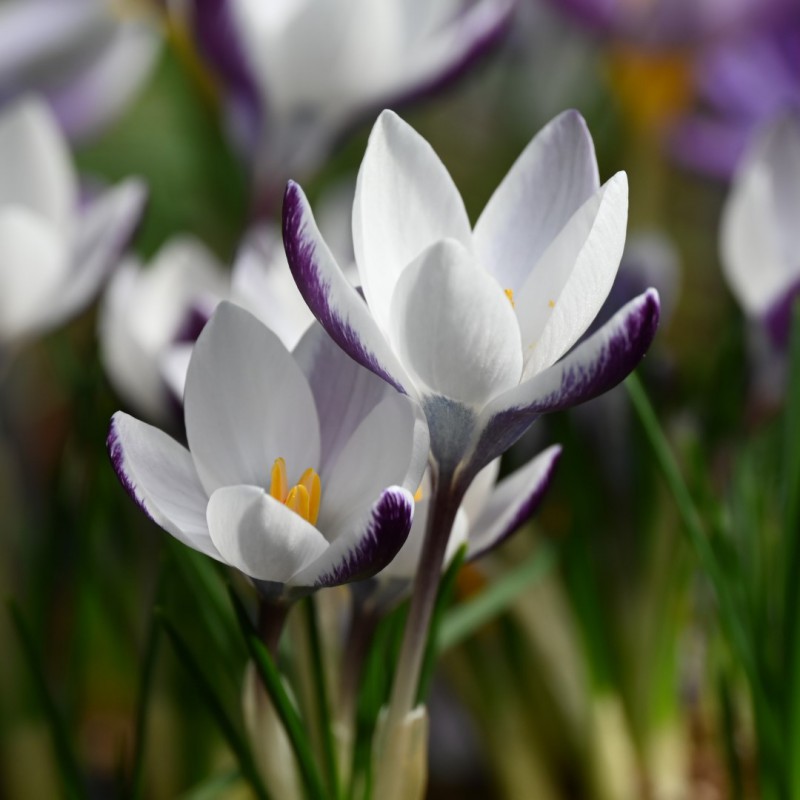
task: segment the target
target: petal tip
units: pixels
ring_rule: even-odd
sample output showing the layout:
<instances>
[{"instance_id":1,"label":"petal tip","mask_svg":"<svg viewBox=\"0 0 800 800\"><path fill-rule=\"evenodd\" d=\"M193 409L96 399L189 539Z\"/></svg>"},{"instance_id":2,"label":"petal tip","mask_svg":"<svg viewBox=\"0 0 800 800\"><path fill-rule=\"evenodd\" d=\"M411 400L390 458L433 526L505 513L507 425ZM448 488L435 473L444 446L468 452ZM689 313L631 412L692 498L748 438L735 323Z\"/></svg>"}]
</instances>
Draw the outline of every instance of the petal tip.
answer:
<instances>
[{"instance_id":1,"label":"petal tip","mask_svg":"<svg viewBox=\"0 0 800 800\"><path fill-rule=\"evenodd\" d=\"M154 520L143 499L138 492L134 479L127 468L124 448L119 427L121 422L129 416L118 410L112 416L106 441L107 451L114 471L121 484L131 498L147 517Z\"/></svg>"}]
</instances>

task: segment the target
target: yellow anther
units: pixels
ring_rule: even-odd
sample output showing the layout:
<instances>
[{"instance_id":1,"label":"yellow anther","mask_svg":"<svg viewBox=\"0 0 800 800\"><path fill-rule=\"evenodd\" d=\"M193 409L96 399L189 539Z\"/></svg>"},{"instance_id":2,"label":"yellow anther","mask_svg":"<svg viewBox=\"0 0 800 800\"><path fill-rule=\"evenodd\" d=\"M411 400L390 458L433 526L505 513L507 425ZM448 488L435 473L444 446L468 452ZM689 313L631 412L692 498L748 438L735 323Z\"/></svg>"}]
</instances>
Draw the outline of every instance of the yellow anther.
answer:
<instances>
[{"instance_id":1,"label":"yellow anther","mask_svg":"<svg viewBox=\"0 0 800 800\"><path fill-rule=\"evenodd\" d=\"M298 485L305 488L308 494L309 499L308 514L307 519L312 525L316 524L318 518L321 500L321 482L318 474L314 469L308 468L303 474Z\"/></svg>"},{"instance_id":2,"label":"yellow anther","mask_svg":"<svg viewBox=\"0 0 800 800\"><path fill-rule=\"evenodd\" d=\"M513 290L509 288L510 289L505 289L504 292L506 296L511 304L512 308L514 308L515 307L514 296Z\"/></svg>"},{"instance_id":3,"label":"yellow anther","mask_svg":"<svg viewBox=\"0 0 800 800\"><path fill-rule=\"evenodd\" d=\"M281 503L287 502L287 496L289 493L288 481L285 460L282 458L277 458L273 464L271 472L270 495Z\"/></svg>"},{"instance_id":4,"label":"yellow anther","mask_svg":"<svg viewBox=\"0 0 800 800\"><path fill-rule=\"evenodd\" d=\"M551 299L551 300L548 301L548 305L551 309L555 307L555 301Z\"/></svg>"},{"instance_id":5,"label":"yellow anther","mask_svg":"<svg viewBox=\"0 0 800 800\"><path fill-rule=\"evenodd\" d=\"M423 490L421 485L416 491L414 495L414 498L415 502L420 502L423 498Z\"/></svg>"},{"instance_id":6,"label":"yellow anther","mask_svg":"<svg viewBox=\"0 0 800 800\"><path fill-rule=\"evenodd\" d=\"M286 499L285 505L304 519L309 522L310 500L309 493L304 485L298 484L291 489Z\"/></svg>"}]
</instances>

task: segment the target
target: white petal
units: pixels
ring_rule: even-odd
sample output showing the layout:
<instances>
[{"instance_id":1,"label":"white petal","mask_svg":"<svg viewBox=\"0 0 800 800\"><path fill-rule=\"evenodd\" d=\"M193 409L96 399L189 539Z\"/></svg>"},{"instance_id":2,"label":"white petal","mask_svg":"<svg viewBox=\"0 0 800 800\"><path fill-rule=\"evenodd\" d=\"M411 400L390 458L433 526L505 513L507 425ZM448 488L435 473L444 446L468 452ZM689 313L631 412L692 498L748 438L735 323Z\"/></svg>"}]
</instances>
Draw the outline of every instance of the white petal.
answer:
<instances>
[{"instance_id":1,"label":"white petal","mask_svg":"<svg viewBox=\"0 0 800 800\"><path fill-rule=\"evenodd\" d=\"M295 483L306 468L318 466L320 451L319 425L314 400L307 382L299 367L277 337L248 312L228 302L222 302L195 345L187 376L184 403L187 437L201 480L209 493L222 486L241 484L267 486L273 461L282 456L286 461L290 482Z\"/></svg>"},{"instance_id":2,"label":"white petal","mask_svg":"<svg viewBox=\"0 0 800 800\"><path fill-rule=\"evenodd\" d=\"M442 395L466 404L480 407L492 397L519 383L522 366L522 357L518 326L511 304L496 281L480 268L466 249L455 240L445 240L430 247L404 272L396 288L392 306L392 337L395 348L406 366L415 374L420 390L427 394Z\"/></svg>"},{"instance_id":3,"label":"white petal","mask_svg":"<svg viewBox=\"0 0 800 800\"><path fill-rule=\"evenodd\" d=\"M7 107L0 116L0 206L14 204L25 206L45 218L64 235L69 234L78 198L76 180L67 145L51 113L43 103L33 98L25 98Z\"/></svg>"},{"instance_id":4,"label":"white petal","mask_svg":"<svg viewBox=\"0 0 800 800\"><path fill-rule=\"evenodd\" d=\"M266 325L277 334L288 349L292 350L313 321L314 317L305 302L296 285L287 261L280 232L276 225L258 227L250 232L237 256L232 275L232 299L253 313Z\"/></svg>"},{"instance_id":5,"label":"white petal","mask_svg":"<svg viewBox=\"0 0 800 800\"><path fill-rule=\"evenodd\" d=\"M57 229L45 220L24 208L7 206L0 210L0 337L8 341L57 324L58 314L52 300L56 295L57 289L67 282L68 259L67 244Z\"/></svg>"},{"instance_id":6,"label":"white petal","mask_svg":"<svg viewBox=\"0 0 800 800\"><path fill-rule=\"evenodd\" d=\"M382 491L391 485L400 485L408 478L408 470L416 451L422 451L427 456L428 447L427 437L423 435L422 441L415 441L416 420L412 400L393 391L376 405L352 434L329 469L321 475L322 487L322 503L318 525L332 541L351 526L351 520L361 515L371 506ZM421 472L408 481L415 489L421 477Z\"/></svg>"},{"instance_id":7,"label":"white petal","mask_svg":"<svg viewBox=\"0 0 800 800\"><path fill-rule=\"evenodd\" d=\"M580 338L598 313L611 289L624 249L627 220L628 196L627 178L624 173L618 173L603 186L571 219L545 252L515 300L525 357L525 378L532 376L554 363Z\"/></svg>"},{"instance_id":8,"label":"white petal","mask_svg":"<svg viewBox=\"0 0 800 800\"><path fill-rule=\"evenodd\" d=\"M160 373L168 389L179 403L183 403L187 375L193 349L195 343L185 343L167 348L159 358Z\"/></svg>"},{"instance_id":9,"label":"white petal","mask_svg":"<svg viewBox=\"0 0 800 800\"><path fill-rule=\"evenodd\" d=\"M800 158L800 121L795 117L786 117L766 130L748 153L736 175L723 212L720 243L723 269L731 289L744 310L752 316L761 316L800 275L800 259L797 255L800 248L800 188L797 163Z\"/></svg>"},{"instance_id":10,"label":"white petal","mask_svg":"<svg viewBox=\"0 0 800 800\"><path fill-rule=\"evenodd\" d=\"M519 528L536 510L550 484L556 464L561 454L561 446L552 446L499 483L491 494L480 516L473 518L470 525L468 558L476 558L503 542Z\"/></svg>"},{"instance_id":11,"label":"white petal","mask_svg":"<svg viewBox=\"0 0 800 800\"><path fill-rule=\"evenodd\" d=\"M147 515L157 524L183 543L213 558L221 559L211 540L206 522L206 508L208 499L198 478L192 458L188 451L160 430L118 411L113 417L107 443L113 466L121 482Z\"/></svg>"},{"instance_id":12,"label":"white petal","mask_svg":"<svg viewBox=\"0 0 800 800\"><path fill-rule=\"evenodd\" d=\"M329 544L318 530L296 513L257 486L239 485L217 489L212 495L208 504L207 517L211 538L225 561L249 576L258 580L285 583L297 572L328 550Z\"/></svg>"},{"instance_id":13,"label":"white petal","mask_svg":"<svg viewBox=\"0 0 800 800\"><path fill-rule=\"evenodd\" d=\"M471 249L471 230L463 202L449 174L429 144L415 131L392 112L384 111L375 124L359 173L353 215L353 235L356 260L366 299L379 324L386 330L395 285L403 269L433 243L451 237Z\"/></svg>"},{"instance_id":14,"label":"white petal","mask_svg":"<svg viewBox=\"0 0 800 800\"><path fill-rule=\"evenodd\" d=\"M500 471L501 458L496 458L480 471L472 481L462 501L462 508L465 512L471 524L475 522L481 514L493 491Z\"/></svg>"},{"instance_id":15,"label":"white petal","mask_svg":"<svg viewBox=\"0 0 800 800\"><path fill-rule=\"evenodd\" d=\"M480 261L497 279L503 287L519 292L531 271L545 251L575 213L599 188L598 172L592 140L583 118L576 111L567 111L558 116L536 135L520 156L494 193L475 226L474 237L476 252Z\"/></svg>"}]
</instances>

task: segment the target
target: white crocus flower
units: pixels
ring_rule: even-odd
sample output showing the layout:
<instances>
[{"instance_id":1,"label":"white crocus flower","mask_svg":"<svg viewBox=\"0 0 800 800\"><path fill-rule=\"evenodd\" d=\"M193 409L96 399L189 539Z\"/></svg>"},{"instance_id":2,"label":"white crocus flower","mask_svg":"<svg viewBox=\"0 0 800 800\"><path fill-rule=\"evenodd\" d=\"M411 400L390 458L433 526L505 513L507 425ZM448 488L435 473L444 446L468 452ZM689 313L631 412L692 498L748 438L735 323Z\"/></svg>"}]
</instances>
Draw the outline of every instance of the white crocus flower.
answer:
<instances>
[{"instance_id":1,"label":"white crocus flower","mask_svg":"<svg viewBox=\"0 0 800 800\"><path fill-rule=\"evenodd\" d=\"M508 28L514 3L510 0L479 0L465 5L458 0L275 0L266 3L259 0L195 0L193 20L200 47L216 67L228 87L229 122L240 143L254 158L259 179L274 184L281 178L315 169L335 140L348 125L382 106L431 91L457 77Z\"/></svg>"},{"instance_id":2,"label":"white crocus flower","mask_svg":"<svg viewBox=\"0 0 800 800\"><path fill-rule=\"evenodd\" d=\"M800 292L800 114L792 113L775 121L763 131L746 155L736 174L723 212L720 242L723 270L731 290L748 317L763 323L774 344L783 348L788 340L793 302Z\"/></svg>"},{"instance_id":3,"label":"white crocus flower","mask_svg":"<svg viewBox=\"0 0 800 800\"><path fill-rule=\"evenodd\" d=\"M130 238L140 218L145 196L144 186L139 180L129 179L85 202L81 201L76 175L62 134L47 107L37 100L25 98L6 109L0 116L0 341L7 346L25 338L55 328L77 314L88 305Z\"/></svg>"},{"instance_id":4,"label":"white crocus flower","mask_svg":"<svg viewBox=\"0 0 800 800\"><path fill-rule=\"evenodd\" d=\"M427 431L412 402L349 359L316 325L311 328L291 354L271 331L243 309L223 301L199 337L189 366L184 401L188 449L157 429L119 412L113 418L107 444L119 479L142 508L158 525L187 545L236 568L254 580L267 597L293 597L313 589L368 577L384 567L403 545L413 520L413 490L420 482L428 449Z\"/></svg>"},{"instance_id":5,"label":"white crocus flower","mask_svg":"<svg viewBox=\"0 0 800 800\"><path fill-rule=\"evenodd\" d=\"M99 321L99 336L103 363L110 381L121 397L149 419L164 422L172 417L176 403L162 376L163 364L168 348L177 342L195 340L220 300L229 294L229 278L213 254L197 239L187 236L175 238L166 243L146 267L135 257L128 258L112 276L104 296Z\"/></svg>"},{"instance_id":6,"label":"white crocus flower","mask_svg":"<svg viewBox=\"0 0 800 800\"><path fill-rule=\"evenodd\" d=\"M160 36L147 3L129 0L11 0L0 4L0 103L8 103L26 92L37 91L45 97L67 136L73 141L84 140L100 133L119 116L133 99L152 71L160 50Z\"/></svg>"},{"instance_id":7,"label":"white crocus flower","mask_svg":"<svg viewBox=\"0 0 800 800\"><path fill-rule=\"evenodd\" d=\"M384 112L374 127L359 175L353 213L353 232L357 266L366 302L348 283L319 232L303 191L292 182L287 189L284 207L284 236L288 259L300 289L313 312L333 338L355 359L421 403L430 425L433 462L458 498L479 470L507 449L540 414L572 406L608 390L622 380L642 358L655 334L659 309L658 294L652 289L627 304L596 333L572 349L599 311L613 283L624 245L627 214L627 180L622 172L600 187L592 142L581 116L574 112L563 113L534 138L496 191L473 230L452 179L427 142L392 112Z\"/></svg>"}]
</instances>

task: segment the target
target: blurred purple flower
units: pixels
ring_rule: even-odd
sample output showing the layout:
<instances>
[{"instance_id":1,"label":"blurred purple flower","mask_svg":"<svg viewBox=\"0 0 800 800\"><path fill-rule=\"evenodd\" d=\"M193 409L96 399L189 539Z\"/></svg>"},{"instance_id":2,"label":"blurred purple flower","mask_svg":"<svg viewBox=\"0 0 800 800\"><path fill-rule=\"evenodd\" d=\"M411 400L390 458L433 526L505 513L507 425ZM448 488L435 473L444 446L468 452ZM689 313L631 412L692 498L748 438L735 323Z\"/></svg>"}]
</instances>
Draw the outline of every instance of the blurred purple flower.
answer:
<instances>
[{"instance_id":1,"label":"blurred purple flower","mask_svg":"<svg viewBox=\"0 0 800 800\"><path fill-rule=\"evenodd\" d=\"M25 93L35 91L46 98L64 131L72 141L80 141L99 134L122 113L151 72L160 49L160 36L143 3L141 13L122 8L123 4L105 0L11 0L0 5L0 104L7 103Z\"/></svg>"},{"instance_id":2,"label":"blurred purple flower","mask_svg":"<svg viewBox=\"0 0 800 800\"><path fill-rule=\"evenodd\" d=\"M685 45L722 35L768 14L784 0L550 0L554 5L562 9L587 27L602 35L641 45L660 46Z\"/></svg>"},{"instance_id":3,"label":"blurred purple flower","mask_svg":"<svg viewBox=\"0 0 800 800\"><path fill-rule=\"evenodd\" d=\"M695 71L696 90L702 110L678 123L670 143L678 159L687 166L701 172L726 179L730 178L748 144L765 121L790 109L800 109L800 5L786 3L782 14L775 13L766 24L743 31L738 37L712 45L700 55Z\"/></svg>"}]
</instances>

